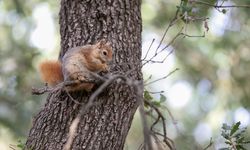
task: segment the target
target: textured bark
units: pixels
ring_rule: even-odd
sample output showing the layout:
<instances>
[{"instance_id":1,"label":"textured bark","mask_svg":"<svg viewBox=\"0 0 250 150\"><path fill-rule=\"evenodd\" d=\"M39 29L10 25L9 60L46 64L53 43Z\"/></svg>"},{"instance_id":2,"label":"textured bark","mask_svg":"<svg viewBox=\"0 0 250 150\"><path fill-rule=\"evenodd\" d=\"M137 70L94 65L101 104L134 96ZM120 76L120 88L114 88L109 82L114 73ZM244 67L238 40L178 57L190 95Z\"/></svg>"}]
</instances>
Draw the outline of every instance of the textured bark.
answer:
<instances>
[{"instance_id":1,"label":"textured bark","mask_svg":"<svg viewBox=\"0 0 250 150\"><path fill-rule=\"evenodd\" d=\"M103 1L93 0L61 0L60 18L61 50L59 58L60 60L68 49L73 47L90 43L91 44L101 39L106 39L112 43L113 53L113 62L111 68L111 72L116 73L125 73L140 65L141 51L141 29L140 0L107 0ZM114 82L94 101L98 103L92 106L81 118L74 137L71 148L75 150L82 149L87 149L92 150L97 149L122 150L135 112L139 104L136 99L135 94L127 85L118 82ZM72 101L66 93L59 91L58 92L49 94L45 106L33 119L33 125L30 131L26 144L27 147L33 150L54 150L63 148L68 139L69 132L69 128L82 106ZM86 103L91 93L79 92L71 94L75 99L82 103ZM141 69L138 67L127 76L132 79L138 80L142 80Z\"/></svg>"}]
</instances>

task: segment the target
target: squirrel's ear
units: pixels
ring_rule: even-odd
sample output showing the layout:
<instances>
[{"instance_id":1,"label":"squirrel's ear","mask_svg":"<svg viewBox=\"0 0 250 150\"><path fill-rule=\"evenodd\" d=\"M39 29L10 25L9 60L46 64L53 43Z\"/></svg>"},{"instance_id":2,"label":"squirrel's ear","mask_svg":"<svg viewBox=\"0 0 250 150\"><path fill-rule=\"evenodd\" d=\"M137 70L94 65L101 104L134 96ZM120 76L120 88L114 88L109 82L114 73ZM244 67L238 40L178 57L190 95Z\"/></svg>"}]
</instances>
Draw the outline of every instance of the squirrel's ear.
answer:
<instances>
[{"instance_id":1,"label":"squirrel's ear","mask_svg":"<svg viewBox=\"0 0 250 150\"><path fill-rule=\"evenodd\" d=\"M107 43L105 39L103 39L101 40L95 44L96 47L101 48L102 47Z\"/></svg>"},{"instance_id":2,"label":"squirrel's ear","mask_svg":"<svg viewBox=\"0 0 250 150\"><path fill-rule=\"evenodd\" d=\"M105 44L107 47L111 47L111 43L107 41Z\"/></svg>"}]
</instances>

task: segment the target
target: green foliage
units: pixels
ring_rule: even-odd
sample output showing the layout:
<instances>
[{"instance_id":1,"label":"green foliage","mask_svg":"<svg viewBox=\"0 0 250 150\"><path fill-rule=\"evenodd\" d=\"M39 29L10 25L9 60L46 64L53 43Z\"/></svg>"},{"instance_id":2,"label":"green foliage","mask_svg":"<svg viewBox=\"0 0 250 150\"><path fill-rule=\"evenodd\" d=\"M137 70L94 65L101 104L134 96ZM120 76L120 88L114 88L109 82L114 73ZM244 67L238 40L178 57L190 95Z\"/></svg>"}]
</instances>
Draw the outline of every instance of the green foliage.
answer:
<instances>
[{"instance_id":1,"label":"green foliage","mask_svg":"<svg viewBox=\"0 0 250 150\"><path fill-rule=\"evenodd\" d=\"M160 94L160 103L162 103L166 101L166 97L162 94Z\"/></svg>"},{"instance_id":2,"label":"green foliage","mask_svg":"<svg viewBox=\"0 0 250 150\"><path fill-rule=\"evenodd\" d=\"M222 13L225 14L226 14L227 10L226 9L222 9Z\"/></svg>"},{"instance_id":3,"label":"green foliage","mask_svg":"<svg viewBox=\"0 0 250 150\"><path fill-rule=\"evenodd\" d=\"M144 99L149 101L153 100L153 98L147 90L145 90L144 93Z\"/></svg>"},{"instance_id":4,"label":"green foliage","mask_svg":"<svg viewBox=\"0 0 250 150\"><path fill-rule=\"evenodd\" d=\"M153 97L148 90L144 89L144 99L152 104L157 107L161 107L162 105L163 104L164 104L166 100L166 96L162 94L160 94L160 99L158 100L153 98ZM145 106L147 109L149 107L146 103Z\"/></svg>"},{"instance_id":5,"label":"green foliage","mask_svg":"<svg viewBox=\"0 0 250 150\"><path fill-rule=\"evenodd\" d=\"M245 131L246 133L246 128L241 128L239 127L241 123L239 122L237 122L237 123L231 126L227 125L228 124L223 124L222 128L222 132L221 134L224 139L225 139L225 143L229 146L225 148L221 148L220 150L248 150L245 147L246 145L250 143L250 140L246 140L244 136Z\"/></svg>"},{"instance_id":6,"label":"green foliage","mask_svg":"<svg viewBox=\"0 0 250 150\"><path fill-rule=\"evenodd\" d=\"M190 4L189 6L188 0L181 0L181 2L179 6L177 6L177 12L180 12L180 16L188 15L191 11L192 10L192 6Z\"/></svg>"},{"instance_id":7,"label":"green foliage","mask_svg":"<svg viewBox=\"0 0 250 150\"><path fill-rule=\"evenodd\" d=\"M25 143L20 140L18 140L17 148L19 148L19 150L25 150Z\"/></svg>"}]
</instances>

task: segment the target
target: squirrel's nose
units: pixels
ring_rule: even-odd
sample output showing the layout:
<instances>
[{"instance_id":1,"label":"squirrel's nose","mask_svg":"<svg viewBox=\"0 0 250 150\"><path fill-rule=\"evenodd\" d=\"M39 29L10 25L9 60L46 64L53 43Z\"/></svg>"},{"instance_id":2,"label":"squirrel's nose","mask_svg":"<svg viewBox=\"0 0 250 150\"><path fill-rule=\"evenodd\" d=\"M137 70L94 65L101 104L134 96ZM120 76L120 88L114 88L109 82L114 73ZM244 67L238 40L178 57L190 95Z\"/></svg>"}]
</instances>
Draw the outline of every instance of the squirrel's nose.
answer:
<instances>
[{"instance_id":1,"label":"squirrel's nose","mask_svg":"<svg viewBox=\"0 0 250 150\"><path fill-rule=\"evenodd\" d=\"M107 64L109 66L111 66L112 65L112 61L108 61Z\"/></svg>"},{"instance_id":2,"label":"squirrel's nose","mask_svg":"<svg viewBox=\"0 0 250 150\"><path fill-rule=\"evenodd\" d=\"M110 67L107 65L104 72L107 73L110 71Z\"/></svg>"}]
</instances>

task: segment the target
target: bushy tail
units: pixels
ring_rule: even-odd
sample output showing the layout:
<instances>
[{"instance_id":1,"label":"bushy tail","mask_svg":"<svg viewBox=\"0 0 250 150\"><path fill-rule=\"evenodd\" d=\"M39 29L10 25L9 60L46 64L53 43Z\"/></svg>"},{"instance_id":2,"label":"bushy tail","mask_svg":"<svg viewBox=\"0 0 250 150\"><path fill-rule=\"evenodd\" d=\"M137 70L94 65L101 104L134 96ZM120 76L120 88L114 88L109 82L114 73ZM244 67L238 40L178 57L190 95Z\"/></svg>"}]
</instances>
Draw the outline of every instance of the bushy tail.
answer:
<instances>
[{"instance_id":1,"label":"bushy tail","mask_svg":"<svg viewBox=\"0 0 250 150\"><path fill-rule=\"evenodd\" d=\"M62 67L60 62L58 61L48 60L50 61L45 61L40 64L39 68L41 77L43 81L47 83L51 86L54 86L63 81Z\"/></svg>"}]
</instances>

